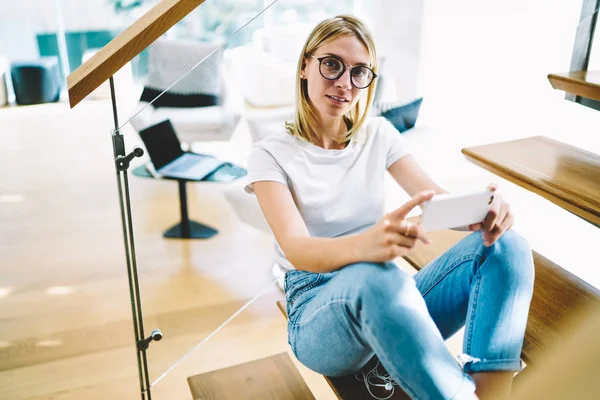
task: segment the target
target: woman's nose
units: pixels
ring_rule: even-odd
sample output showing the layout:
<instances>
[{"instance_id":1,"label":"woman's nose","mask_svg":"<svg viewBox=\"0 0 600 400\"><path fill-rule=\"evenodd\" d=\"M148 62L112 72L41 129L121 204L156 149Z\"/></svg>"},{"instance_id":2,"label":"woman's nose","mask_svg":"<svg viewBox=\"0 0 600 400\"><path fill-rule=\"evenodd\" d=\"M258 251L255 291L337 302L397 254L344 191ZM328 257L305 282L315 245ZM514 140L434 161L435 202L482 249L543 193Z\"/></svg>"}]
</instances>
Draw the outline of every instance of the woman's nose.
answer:
<instances>
[{"instance_id":1,"label":"woman's nose","mask_svg":"<svg viewBox=\"0 0 600 400\"><path fill-rule=\"evenodd\" d=\"M336 81L337 86L344 89L350 89L352 85L351 84L351 69L347 68L344 72Z\"/></svg>"}]
</instances>

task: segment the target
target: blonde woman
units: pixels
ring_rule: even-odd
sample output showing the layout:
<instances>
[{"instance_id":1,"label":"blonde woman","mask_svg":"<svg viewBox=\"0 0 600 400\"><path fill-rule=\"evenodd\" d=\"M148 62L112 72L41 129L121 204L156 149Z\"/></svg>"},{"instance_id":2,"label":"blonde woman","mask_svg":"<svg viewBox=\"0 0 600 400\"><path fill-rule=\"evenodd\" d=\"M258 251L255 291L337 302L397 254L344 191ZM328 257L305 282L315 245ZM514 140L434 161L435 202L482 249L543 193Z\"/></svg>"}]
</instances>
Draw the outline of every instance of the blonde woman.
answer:
<instances>
[{"instance_id":1,"label":"blonde woman","mask_svg":"<svg viewBox=\"0 0 600 400\"><path fill-rule=\"evenodd\" d=\"M506 203L497 202L483 223L468 228L475 231L413 277L408 276L392 262L393 258L407 254L418 240L428 243L427 233L419 226L408 224L405 218L409 211L443 190L423 171L406 151L400 135L384 118L367 118L377 79L377 55L372 37L362 22L353 16L339 16L321 22L308 37L298 63L296 117L284 129L257 143L249 159L249 192L254 192L275 237L276 261L286 273L285 287L289 320L289 342L297 358L309 368L326 376L340 376L355 373L376 355L397 383L414 399L502 398L508 395L514 372L521 369L520 355L533 285L533 265L531 251L525 241L510 229L514 219ZM386 169L412 199L396 210L384 215L383 179ZM464 326L465 330L463 365L459 364L444 345L444 340Z\"/></svg>"}]
</instances>

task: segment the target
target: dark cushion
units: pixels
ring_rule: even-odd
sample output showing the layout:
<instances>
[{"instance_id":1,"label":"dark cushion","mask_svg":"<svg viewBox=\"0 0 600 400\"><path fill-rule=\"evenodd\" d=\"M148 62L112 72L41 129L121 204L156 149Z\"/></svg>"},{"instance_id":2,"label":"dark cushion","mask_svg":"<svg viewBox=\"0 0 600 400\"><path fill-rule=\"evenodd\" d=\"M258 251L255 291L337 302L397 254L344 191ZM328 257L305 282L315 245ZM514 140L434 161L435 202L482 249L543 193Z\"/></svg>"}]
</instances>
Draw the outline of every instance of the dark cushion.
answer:
<instances>
[{"instance_id":1,"label":"dark cushion","mask_svg":"<svg viewBox=\"0 0 600 400\"><path fill-rule=\"evenodd\" d=\"M378 105L379 115L382 116L391 122L394 127L401 133L402 133L414 127L416 123L423 98L421 97L407 103L398 103L380 104Z\"/></svg>"},{"instance_id":2,"label":"dark cushion","mask_svg":"<svg viewBox=\"0 0 600 400\"><path fill-rule=\"evenodd\" d=\"M158 98L157 98L164 90L157 89L148 87L144 87L144 88L139 101L150 102L154 101L151 105L156 108L165 107L178 107L182 108L189 107L199 107L210 106L218 104L219 96L212 94L191 94L175 93L168 91Z\"/></svg>"},{"instance_id":3,"label":"dark cushion","mask_svg":"<svg viewBox=\"0 0 600 400\"><path fill-rule=\"evenodd\" d=\"M156 99L152 104L155 108L164 107L199 107L215 105L219 103L221 95L221 74L220 68L223 56L223 48L218 48L218 44L184 40L177 40L159 39L149 47L149 71L140 100L150 102ZM159 98L155 98L166 89L169 90ZM182 78L174 87L170 87L181 78Z\"/></svg>"},{"instance_id":4,"label":"dark cushion","mask_svg":"<svg viewBox=\"0 0 600 400\"><path fill-rule=\"evenodd\" d=\"M11 77L14 90L16 103L22 105L38 104L58 101L60 97L61 83L61 74L57 57L47 57L37 60L22 62L13 62L11 65Z\"/></svg>"}]
</instances>

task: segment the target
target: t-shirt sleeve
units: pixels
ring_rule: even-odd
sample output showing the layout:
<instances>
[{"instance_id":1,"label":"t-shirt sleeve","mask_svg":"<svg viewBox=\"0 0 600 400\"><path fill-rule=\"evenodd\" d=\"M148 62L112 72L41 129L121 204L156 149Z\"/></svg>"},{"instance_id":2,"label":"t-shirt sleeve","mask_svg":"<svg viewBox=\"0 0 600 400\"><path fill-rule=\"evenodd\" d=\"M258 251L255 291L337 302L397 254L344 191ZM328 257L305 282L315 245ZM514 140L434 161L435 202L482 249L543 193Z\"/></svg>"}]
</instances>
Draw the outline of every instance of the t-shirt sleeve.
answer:
<instances>
[{"instance_id":1,"label":"t-shirt sleeve","mask_svg":"<svg viewBox=\"0 0 600 400\"><path fill-rule=\"evenodd\" d=\"M409 153L405 140L397 129L386 119L382 117L382 121L379 128L380 132L379 133L383 140L383 144L386 150L386 170L396 161Z\"/></svg>"},{"instance_id":2,"label":"t-shirt sleeve","mask_svg":"<svg viewBox=\"0 0 600 400\"><path fill-rule=\"evenodd\" d=\"M263 148L259 147L253 149L248 159L248 174L246 179L247 183L244 189L248 193L254 193L252 186L253 182L266 181L273 181L288 185L288 180L287 175L280 165L270 152Z\"/></svg>"}]
</instances>

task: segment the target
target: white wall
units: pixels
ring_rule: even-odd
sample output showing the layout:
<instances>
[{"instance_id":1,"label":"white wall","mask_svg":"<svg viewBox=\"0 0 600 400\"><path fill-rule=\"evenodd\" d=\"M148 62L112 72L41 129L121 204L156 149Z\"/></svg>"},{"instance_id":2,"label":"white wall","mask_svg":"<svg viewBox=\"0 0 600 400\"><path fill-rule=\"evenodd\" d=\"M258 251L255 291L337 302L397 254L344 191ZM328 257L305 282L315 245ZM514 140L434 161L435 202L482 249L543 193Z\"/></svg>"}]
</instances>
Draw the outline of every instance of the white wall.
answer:
<instances>
[{"instance_id":1,"label":"white wall","mask_svg":"<svg viewBox=\"0 0 600 400\"><path fill-rule=\"evenodd\" d=\"M369 7L372 14L371 23L371 28L376 41L378 52L386 56L386 62L382 71L384 78L394 78L397 98L402 100L415 98L419 93L417 82L419 70L421 47L421 34L424 6L422 0L373 0L363 2L362 8Z\"/></svg>"},{"instance_id":2,"label":"white wall","mask_svg":"<svg viewBox=\"0 0 600 400\"><path fill-rule=\"evenodd\" d=\"M485 2L474 0L364 0L361 5L372 13L371 27L374 33L379 51L388 58L384 73L394 78L399 99L409 99L422 94L425 98L421 115L435 125L460 130L460 134L471 135L474 141L487 142L499 137L508 139L534 133L555 137L568 136L571 141L581 141L589 148L597 148L589 129L600 121L600 113L563 100L564 93L553 90L547 78L548 73L568 71L578 22L583 0L508 0L501 2ZM591 67L600 65L600 47L600 41L592 59ZM574 121L581 126L573 130Z\"/></svg>"},{"instance_id":3,"label":"white wall","mask_svg":"<svg viewBox=\"0 0 600 400\"><path fill-rule=\"evenodd\" d=\"M484 2L473 0L457 0L449 2L441 0L429 0L425 3L419 77L419 88L427 99L424 103L430 116L443 125L469 130L482 142L499 137L508 139L513 136L541 134L569 138L600 138L597 133L592 135L591 128L600 122L600 112L589 110L581 106L574 107L564 99L564 93L553 90L547 78L547 73L568 71L582 1L552 0L506 0L502 2Z\"/></svg>"}]
</instances>

